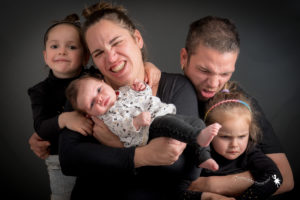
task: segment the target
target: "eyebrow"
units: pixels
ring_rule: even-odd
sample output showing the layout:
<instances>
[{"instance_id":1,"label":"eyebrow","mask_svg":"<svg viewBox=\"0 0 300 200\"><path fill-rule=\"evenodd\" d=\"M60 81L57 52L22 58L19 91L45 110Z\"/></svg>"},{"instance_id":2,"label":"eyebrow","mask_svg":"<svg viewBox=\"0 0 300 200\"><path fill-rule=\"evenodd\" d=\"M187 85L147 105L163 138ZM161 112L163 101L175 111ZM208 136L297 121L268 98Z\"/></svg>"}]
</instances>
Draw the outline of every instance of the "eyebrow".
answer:
<instances>
[{"instance_id":1,"label":"eyebrow","mask_svg":"<svg viewBox=\"0 0 300 200\"><path fill-rule=\"evenodd\" d=\"M117 36L115 37L111 40L109 42L110 45L115 42L119 37L120 39L120 36ZM95 50L91 53L92 55L100 51L101 51L103 50L97 49Z\"/></svg>"}]
</instances>

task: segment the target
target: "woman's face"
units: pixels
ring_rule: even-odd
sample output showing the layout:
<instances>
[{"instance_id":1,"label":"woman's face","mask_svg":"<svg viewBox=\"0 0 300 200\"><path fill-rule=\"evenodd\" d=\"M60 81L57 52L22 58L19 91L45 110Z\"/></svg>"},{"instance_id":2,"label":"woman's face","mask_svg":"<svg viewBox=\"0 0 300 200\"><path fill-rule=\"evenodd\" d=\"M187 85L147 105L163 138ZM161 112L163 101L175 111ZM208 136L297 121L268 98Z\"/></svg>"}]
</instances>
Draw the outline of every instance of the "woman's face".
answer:
<instances>
[{"instance_id":1,"label":"woman's face","mask_svg":"<svg viewBox=\"0 0 300 200\"><path fill-rule=\"evenodd\" d=\"M135 30L133 37L128 30L108 20L103 19L88 28L86 32L86 41L94 63L102 73L104 75L106 82L112 86L116 89L121 86L128 85L132 84L135 79L144 80L144 67L142 57L141 49L143 46L143 40L139 32L140 31Z\"/></svg>"}]
</instances>

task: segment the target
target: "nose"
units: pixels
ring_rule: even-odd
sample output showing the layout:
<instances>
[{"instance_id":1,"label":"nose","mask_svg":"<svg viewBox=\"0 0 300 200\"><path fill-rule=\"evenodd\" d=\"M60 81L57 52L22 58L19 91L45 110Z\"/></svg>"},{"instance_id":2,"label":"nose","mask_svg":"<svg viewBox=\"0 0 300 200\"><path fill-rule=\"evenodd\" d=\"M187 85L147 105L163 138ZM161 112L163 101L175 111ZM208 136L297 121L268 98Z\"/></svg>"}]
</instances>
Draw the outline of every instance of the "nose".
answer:
<instances>
[{"instance_id":1,"label":"nose","mask_svg":"<svg viewBox=\"0 0 300 200\"><path fill-rule=\"evenodd\" d=\"M117 59L117 55L116 51L112 48L113 49L108 50L106 54L107 61L110 63L114 63Z\"/></svg>"},{"instance_id":2,"label":"nose","mask_svg":"<svg viewBox=\"0 0 300 200\"><path fill-rule=\"evenodd\" d=\"M66 48L62 47L59 49L59 55L66 55Z\"/></svg>"},{"instance_id":3,"label":"nose","mask_svg":"<svg viewBox=\"0 0 300 200\"><path fill-rule=\"evenodd\" d=\"M96 98L96 102L97 104L101 104L101 103L103 99L101 95L98 95Z\"/></svg>"},{"instance_id":4,"label":"nose","mask_svg":"<svg viewBox=\"0 0 300 200\"><path fill-rule=\"evenodd\" d=\"M231 148L232 146L233 148L238 146L238 142L237 139L232 139L230 144Z\"/></svg>"},{"instance_id":5,"label":"nose","mask_svg":"<svg viewBox=\"0 0 300 200\"><path fill-rule=\"evenodd\" d=\"M217 88L219 83L219 79L217 75L213 75L209 77L207 82L209 87L212 88Z\"/></svg>"}]
</instances>

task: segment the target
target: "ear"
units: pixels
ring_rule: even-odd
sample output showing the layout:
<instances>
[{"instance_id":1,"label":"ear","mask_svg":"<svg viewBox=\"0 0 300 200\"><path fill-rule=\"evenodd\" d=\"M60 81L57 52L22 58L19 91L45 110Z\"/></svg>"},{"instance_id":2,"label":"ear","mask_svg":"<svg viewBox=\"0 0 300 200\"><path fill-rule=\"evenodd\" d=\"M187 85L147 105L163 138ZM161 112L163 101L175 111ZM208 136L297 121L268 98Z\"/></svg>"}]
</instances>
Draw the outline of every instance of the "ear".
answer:
<instances>
[{"instance_id":1,"label":"ear","mask_svg":"<svg viewBox=\"0 0 300 200\"><path fill-rule=\"evenodd\" d=\"M182 48L180 52L180 62L182 70L185 70L183 69L187 66L188 62L188 54L185 48Z\"/></svg>"},{"instance_id":2,"label":"ear","mask_svg":"<svg viewBox=\"0 0 300 200\"><path fill-rule=\"evenodd\" d=\"M143 40L143 39L140 32L136 29L134 32L134 37L136 42L140 49L144 48L143 47L143 43L144 45Z\"/></svg>"},{"instance_id":3,"label":"ear","mask_svg":"<svg viewBox=\"0 0 300 200\"><path fill-rule=\"evenodd\" d=\"M47 65L47 55L46 50L43 50L44 63L45 62Z\"/></svg>"}]
</instances>

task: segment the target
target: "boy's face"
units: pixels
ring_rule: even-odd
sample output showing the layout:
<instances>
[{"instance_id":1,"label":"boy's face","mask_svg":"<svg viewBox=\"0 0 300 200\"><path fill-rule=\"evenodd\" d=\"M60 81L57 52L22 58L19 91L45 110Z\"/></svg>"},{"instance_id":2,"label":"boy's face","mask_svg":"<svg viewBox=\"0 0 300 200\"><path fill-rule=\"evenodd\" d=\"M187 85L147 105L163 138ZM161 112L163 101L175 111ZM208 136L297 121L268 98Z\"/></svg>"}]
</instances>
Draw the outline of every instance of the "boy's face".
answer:
<instances>
[{"instance_id":1,"label":"boy's face","mask_svg":"<svg viewBox=\"0 0 300 200\"><path fill-rule=\"evenodd\" d=\"M239 112L233 112L231 113L214 113L214 116L218 115L217 120L222 126L217 136L215 136L212 142L213 147L216 152L227 159L232 160L238 158L241 154L245 152L248 144L249 136L250 116L247 114Z\"/></svg>"},{"instance_id":2,"label":"boy's face","mask_svg":"<svg viewBox=\"0 0 300 200\"><path fill-rule=\"evenodd\" d=\"M56 26L50 30L46 44L45 50L43 51L44 57L45 62L53 72L56 77L61 78L70 78L76 76L81 71L81 67L83 63L83 48L80 41L80 37L76 28L71 25L65 24L61 24Z\"/></svg>"},{"instance_id":3,"label":"boy's face","mask_svg":"<svg viewBox=\"0 0 300 200\"><path fill-rule=\"evenodd\" d=\"M85 111L88 114L92 116L96 116L105 114L115 102L117 97L115 91L113 90L111 86L107 85L104 81L95 79L96 78L90 78L82 80L79 83L78 95L77 100L78 108Z\"/></svg>"},{"instance_id":4,"label":"boy's face","mask_svg":"<svg viewBox=\"0 0 300 200\"><path fill-rule=\"evenodd\" d=\"M205 46L201 44L197 47L195 52L188 59L188 54L185 48L181 50L181 66L183 67L184 73L192 82L197 91L198 99L203 101L207 101L210 97L211 98L224 87L225 83L230 79L235 69L235 64L238 56L238 52L228 52L222 53L214 49Z\"/></svg>"}]
</instances>

